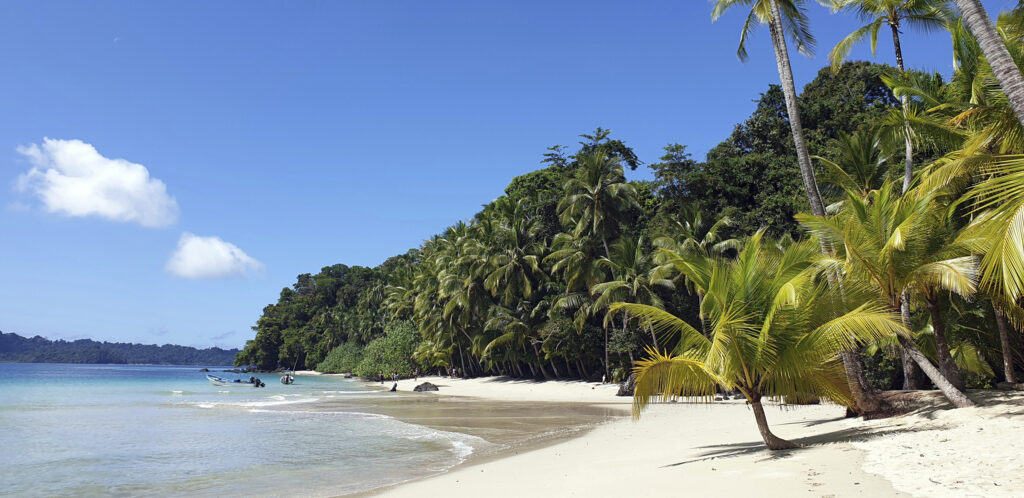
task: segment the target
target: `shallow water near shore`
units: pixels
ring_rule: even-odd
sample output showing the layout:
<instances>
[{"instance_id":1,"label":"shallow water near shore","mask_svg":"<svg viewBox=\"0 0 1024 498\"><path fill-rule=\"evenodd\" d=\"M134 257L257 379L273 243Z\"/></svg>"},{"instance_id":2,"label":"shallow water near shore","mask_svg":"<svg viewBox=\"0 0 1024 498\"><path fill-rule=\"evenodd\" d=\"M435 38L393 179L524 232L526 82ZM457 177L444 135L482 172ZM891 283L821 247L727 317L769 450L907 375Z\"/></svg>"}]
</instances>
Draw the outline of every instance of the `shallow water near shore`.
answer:
<instances>
[{"instance_id":1,"label":"shallow water near shore","mask_svg":"<svg viewBox=\"0 0 1024 498\"><path fill-rule=\"evenodd\" d=\"M36 496L67 495L163 496L168 495L287 495L326 496L356 493L440 473L472 457L500 454L573 434L613 415L610 410L582 405L562 404L499 403L418 393L390 393L362 383L333 376L298 376L295 385L283 386L274 374L260 374L267 388L212 386L195 366L0 364L0 448L0 494ZM232 378L243 376L216 372L225 367L209 368L216 375Z\"/></svg>"}]
</instances>

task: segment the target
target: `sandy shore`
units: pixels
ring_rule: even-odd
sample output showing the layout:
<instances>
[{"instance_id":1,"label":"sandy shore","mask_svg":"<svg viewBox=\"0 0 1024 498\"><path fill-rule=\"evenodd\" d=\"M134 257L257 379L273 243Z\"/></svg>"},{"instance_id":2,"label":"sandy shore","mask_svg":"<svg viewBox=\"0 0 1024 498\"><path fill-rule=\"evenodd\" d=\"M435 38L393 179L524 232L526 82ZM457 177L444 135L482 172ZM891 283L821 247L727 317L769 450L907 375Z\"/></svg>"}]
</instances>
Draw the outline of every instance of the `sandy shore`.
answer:
<instances>
[{"instance_id":1,"label":"sandy shore","mask_svg":"<svg viewBox=\"0 0 1024 498\"><path fill-rule=\"evenodd\" d=\"M1024 487L1024 473L1019 472L1024 439L1024 395L976 391L973 395L984 406L968 410L928 409L892 419L869 421L843 418L844 408L822 405L769 409L768 419L776 435L806 444L807 448L784 452L765 451L749 409L741 402L702 404L677 403L654 405L638 422L626 418L601 425L577 438L524 453L460 467L439 476L382 490L382 496L593 496L624 496L648 492L678 491L690 496L727 496L741 493L750 496L1020 496ZM629 398L615 398L615 386L565 381L539 382L490 378L468 380L429 377L399 381L398 390L405 391L426 380L440 386L442 394L499 401L574 402L629 408Z\"/></svg>"}]
</instances>

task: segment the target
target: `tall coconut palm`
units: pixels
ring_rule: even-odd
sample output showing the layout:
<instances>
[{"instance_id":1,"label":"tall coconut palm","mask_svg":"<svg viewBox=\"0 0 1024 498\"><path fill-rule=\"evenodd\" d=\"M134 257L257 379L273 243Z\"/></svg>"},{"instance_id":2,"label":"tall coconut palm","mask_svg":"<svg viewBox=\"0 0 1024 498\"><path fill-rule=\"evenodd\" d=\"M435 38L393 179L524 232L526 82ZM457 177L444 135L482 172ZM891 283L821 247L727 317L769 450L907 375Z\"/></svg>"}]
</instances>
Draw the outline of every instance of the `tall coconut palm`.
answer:
<instances>
[{"instance_id":1,"label":"tall coconut palm","mask_svg":"<svg viewBox=\"0 0 1024 498\"><path fill-rule=\"evenodd\" d=\"M878 33L883 25L889 25L892 35L897 66L901 74L905 72L902 49L900 41L900 27L907 27L927 31L941 30L949 21L944 9L949 0L838 0L835 9L853 11L860 18L869 23L856 30L838 43L829 54L833 69L837 71L853 46L867 37L870 41L872 55L876 52ZM902 189L905 193L910 187L913 176L913 147L910 123L907 117L909 102L907 95L902 95L901 99L904 115L905 169Z\"/></svg>"},{"instance_id":2,"label":"tall coconut palm","mask_svg":"<svg viewBox=\"0 0 1024 498\"><path fill-rule=\"evenodd\" d=\"M712 21L716 20L732 7L751 8L741 32L741 39L737 54L742 61L747 59L746 43L749 36L759 24L768 24L781 84L786 103L787 111L802 179L812 211L815 215L824 216L825 206L822 200L808 152L800 118L796 92L786 40L787 33L794 41L799 51L806 54L812 53L815 41L809 30L808 21L803 5L804 0L717 0L712 12Z\"/></svg>"},{"instance_id":3,"label":"tall coconut palm","mask_svg":"<svg viewBox=\"0 0 1024 498\"><path fill-rule=\"evenodd\" d=\"M796 219L819 237L843 249L832 263L840 270L845 280L851 285L871 286L894 313L900 313L905 294L914 286L928 285L965 295L972 293L976 262L970 256L945 259L934 258L939 254L926 250L935 226L930 219L938 208L930 195L914 196L898 196L890 181L866 200L849 194L841 212L834 216L822 217L800 214ZM973 406L973 402L922 354L908 337L901 337L899 341L904 352L915 362L956 407ZM907 313L903 313L905 326L909 326Z\"/></svg>"},{"instance_id":4,"label":"tall coconut palm","mask_svg":"<svg viewBox=\"0 0 1024 498\"><path fill-rule=\"evenodd\" d=\"M804 137L786 39L787 34L793 39L799 52L811 54L815 40L810 32L808 19L803 8L804 0L717 0L712 13L712 20L716 20L729 9L736 6L749 7L750 11L741 33L741 40L737 53L741 60L747 59L746 40L758 24L768 24L795 147L802 180L812 213L816 216L825 216L825 205L821 196ZM861 411L870 411L878 407L878 402L866 380L859 359L853 351L845 351L842 356L850 385ZM821 248L826 255L832 251L824 244Z\"/></svg>"},{"instance_id":5,"label":"tall coconut palm","mask_svg":"<svg viewBox=\"0 0 1024 498\"><path fill-rule=\"evenodd\" d=\"M648 350L649 358L637 363L633 413L638 418L653 396L660 394L664 400L680 396L713 396L716 386L741 392L751 406L762 439L770 450L790 449L798 446L771 433L762 402L765 398L798 399L815 396L848 405L852 402L839 357L840 350L905 332L896 316L880 304L865 304L849 311L837 306L842 300L834 299L828 286L819 281L814 261L822 256L814 240L792 244L783 251L762 243L762 232L757 232L735 260L715 259L711 278L702 284L709 315L711 337L706 337L683 320L661 309L639 304L615 303L613 309L627 311L650 324L661 333L678 337L677 347L671 354Z\"/></svg>"},{"instance_id":6,"label":"tall coconut palm","mask_svg":"<svg viewBox=\"0 0 1024 498\"><path fill-rule=\"evenodd\" d=\"M618 158L609 156L602 148L577 156L580 167L578 176L568 179L564 185L565 195L558 204L558 211L561 222L572 231L574 237L586 236L602 242L606 257L610 256L608 239L618 231L621 223L625 222L630 212L639 209L635 188L625 180L623 169Z\"/></svg>"},{"instance_id":7,"label":"tall coconut palm","mask_svg":"<svg viewBox=\"0 0 1024 498\"><path fill-rule=\"evenodd\" d=\"M963 16L964 22L977 40L985 57L993 69L994 75L1007 99L1010 107L1020 123L1024 126L1024 78L990 18L979 0L953 0Z\"/></svg>"}]
</instances>

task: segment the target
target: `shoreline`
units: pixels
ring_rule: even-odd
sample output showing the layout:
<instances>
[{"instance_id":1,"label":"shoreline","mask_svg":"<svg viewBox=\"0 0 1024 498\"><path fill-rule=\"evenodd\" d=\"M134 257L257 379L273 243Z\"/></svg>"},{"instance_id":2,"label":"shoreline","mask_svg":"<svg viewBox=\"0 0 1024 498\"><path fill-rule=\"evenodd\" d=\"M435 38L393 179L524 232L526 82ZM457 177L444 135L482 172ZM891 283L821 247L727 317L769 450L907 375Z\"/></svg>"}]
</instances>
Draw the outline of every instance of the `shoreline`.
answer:
<instances>
[{"instance_id":1,"label":"shoreline","mask_svg":"<svg viewBox=\"0 0 1024 498\"><path fill-rule=\"evenodd\" d=\"M971 391L981 407L955 410L933 405L899 417L869 421L844 418L845 409L836 405L772 406L767 415L774 433L806 446L797 450L771 452L764 448L749 408L741 401L705 403L668 403L652 405L636 422L623 415L568 435L489 455L472 457L440 474L380 488L355 496L527 496L619 496L645 489L661 490L678 489L701 497L741 493L759 496L960 496L971 493L987 496L1012 496L1013 490L1024 489L1024 476L1019 475L1017 459L1024 446L1019 436L1024 430L1024 393ZM630 410L631 398L614 396L617 386L574 381L537 381L492 377L460 380L430 376L398 381L398 391L408 391L424 381L436 384L441 390L428 396L464 398L465 402L578 403L623 412ZM391 383L363 382L368 387L390 389Z\"/></svg>"}]
</instances>

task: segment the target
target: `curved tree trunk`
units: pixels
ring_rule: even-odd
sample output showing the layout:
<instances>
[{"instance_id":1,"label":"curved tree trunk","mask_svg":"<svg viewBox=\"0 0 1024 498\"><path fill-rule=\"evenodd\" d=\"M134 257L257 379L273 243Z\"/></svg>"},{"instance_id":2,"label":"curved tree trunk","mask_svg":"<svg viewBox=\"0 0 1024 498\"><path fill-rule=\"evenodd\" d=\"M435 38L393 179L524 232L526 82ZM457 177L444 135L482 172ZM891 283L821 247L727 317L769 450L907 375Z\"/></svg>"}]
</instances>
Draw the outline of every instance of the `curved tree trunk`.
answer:
<instances>
[{"instance_id":1,"label":"curved tree trunk","mask_svg":"<svg viewBox=\"0 0 1024 498\"><path fill-rule=\"evenodd\" d=\"M1006 382L1012 384L1016 383L1014 368L1013 353L1009 335L1009 328L1005 317L999 309L993 305L1000 339L1004 366L1005 378Z\"/></svg>"},{"instance_id":2,"label":"curved tree trunk","mask_svg":"<svg viewBox=\"0 0 1024 498\"><path fill-rule=\"evenodd\" d=\"M993 23L979 0L954 0L962 15L965 23L978 42L985 57L991 66L999 84L1018 120L1024 125L1024 78L1009 53L1002 39L998 34Z\"/></svg>"},{"instance_id":3,"label":"curved tree trunk","mask_svg":"<svg viewBox=\"0 0 1024 498\"><path fill-rule=\"evenodd\" d=\"M928 299L926 300L930 313L935 339L936 349L940 371L947 380L958 389L962 391L966 391L966 385L964 380L951 355L946 337L944 323L941 315L941 311L936 300Z\"/></svg>"},{"instance_id":4,"label":"curved tree trunk","mask_svg":"<svg viewBox=\"0 0 1024 498\"><path fill-rule=\"evenodd\" d=\"M911 129L908 117L908 97L904 94L901 98L901 106L904 117L905 139L905 171L902 189L904 194L909 190L913 176L913 146L911 136ZM890 24L892 32L897 65L901 74L905 72L899 35L898 25Z\"/></svg>"},{"instance_id":5,"label":"curved tree trunk","mask_svg":"<svg viewBox=\"0 0 1024 498\"><path fill-rule=\"evenodd\" d=\"M798 444L778 437L773 434L769 428L763 406L762 405L760 399L750 402L752 407L758 428L764 442L769 450L782 450L800 448Z\"/></svg>"}]
</instances>

